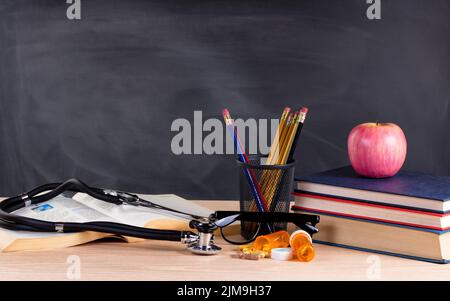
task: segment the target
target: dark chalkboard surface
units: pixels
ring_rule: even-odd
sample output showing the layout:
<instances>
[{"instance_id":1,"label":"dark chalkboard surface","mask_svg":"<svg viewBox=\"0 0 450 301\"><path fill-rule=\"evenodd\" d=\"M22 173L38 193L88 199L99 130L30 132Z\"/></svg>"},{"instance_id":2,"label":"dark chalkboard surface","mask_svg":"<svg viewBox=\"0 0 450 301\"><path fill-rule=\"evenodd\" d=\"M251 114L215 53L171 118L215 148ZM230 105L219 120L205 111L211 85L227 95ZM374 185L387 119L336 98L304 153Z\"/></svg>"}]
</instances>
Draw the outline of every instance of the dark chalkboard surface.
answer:
<instances>
[{"instance_id":1,"label":"dark chalkboard surface","mask_svg":"<svg viewBox=\"0 0 450 301\"><path fill-rule=\"evenodd\" d=\"M0 4L0 195L16 194L40 184L77 177L93 185L149 193L176 193L189 198L227 199L237 197L237 181L234 157L230 155L176 155L171 152L172 122L179 117L193 121L194 110L203 110L203 119L220 118L221 108L228 107L235 118L278 118L284 106L309 106L310 111L296 155L297 175L347 165L346 136L353 126L362 122L379 120L398 123L404 130L410 145L405 169L450 175L450 5L448 0L382 0L381 20L368 20L366 0L220 1L81 0L81 20L68 20L66 0L2 0Z\"/></svg>"}]
</instances>

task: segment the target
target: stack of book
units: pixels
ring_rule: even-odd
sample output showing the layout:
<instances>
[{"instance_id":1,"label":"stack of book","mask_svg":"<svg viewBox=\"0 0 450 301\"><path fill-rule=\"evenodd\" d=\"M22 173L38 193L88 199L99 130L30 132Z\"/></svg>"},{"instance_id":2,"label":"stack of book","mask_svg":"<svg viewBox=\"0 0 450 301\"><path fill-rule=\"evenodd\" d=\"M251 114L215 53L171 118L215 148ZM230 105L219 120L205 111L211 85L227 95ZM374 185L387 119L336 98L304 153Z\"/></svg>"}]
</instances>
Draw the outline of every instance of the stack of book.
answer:
<instances>
[{"instance_id":1,"label":"stack of book","mask_svg":"<svg viewBox=\"0 0 450 301\"><path fill-rule=\"evenodd\" d=\"M295 204L292 209L297 212L321 215L319 226L320 231L314 238L316 242L337 246L374 252L433 262L444 263L450 262L450 177L434 176L426 174L409 172L400 172L392 178L380 179L370 179L358 176L350 166L298 178L295 193Z\"/></svg>"}]
</instances>

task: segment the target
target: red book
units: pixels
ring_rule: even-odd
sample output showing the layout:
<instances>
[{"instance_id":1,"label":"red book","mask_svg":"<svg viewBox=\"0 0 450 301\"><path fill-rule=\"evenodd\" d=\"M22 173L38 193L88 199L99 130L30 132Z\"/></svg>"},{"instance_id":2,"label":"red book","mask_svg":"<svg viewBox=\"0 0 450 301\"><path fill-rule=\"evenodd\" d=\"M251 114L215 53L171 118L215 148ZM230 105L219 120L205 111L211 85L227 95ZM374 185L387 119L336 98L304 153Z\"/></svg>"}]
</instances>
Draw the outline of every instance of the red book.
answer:
<instances>
[{"instance_id":1,"label":"red book","mask_svg":"<svg viewBox=\"0 0 450 301\"><path fill-rule=\"evenodd\" d=\"M295 205L291 208L295 211L305 211L317 213L323 213L337 216L348 217L409 226L436 230L440 231L450 229L450 213L439 213L398 207L353 200L344 198L303 192L295 192Z\"/></svg>"}]
</instances>

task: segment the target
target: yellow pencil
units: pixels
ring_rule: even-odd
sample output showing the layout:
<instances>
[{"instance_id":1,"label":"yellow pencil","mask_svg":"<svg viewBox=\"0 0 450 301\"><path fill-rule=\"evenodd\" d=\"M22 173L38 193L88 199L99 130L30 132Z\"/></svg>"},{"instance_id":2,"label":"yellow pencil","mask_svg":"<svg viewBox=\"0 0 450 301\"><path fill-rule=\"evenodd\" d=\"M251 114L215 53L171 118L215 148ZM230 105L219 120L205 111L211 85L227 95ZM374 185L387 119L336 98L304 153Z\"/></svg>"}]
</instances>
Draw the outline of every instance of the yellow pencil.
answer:
<instances>
[{"instance_id":1,"label":"yellow pencil","mask_svg":"<svg viewBox=\"0 0 450 301\"><path fill-rule=\"evenodd\" d=\"M268 157L266 161L266 165L281 165L286 164L290 154L299 124L303 115L302 115L301 111L297 111L290 113L290 108L285 108L280 119L280 123L270 149ZM272 170L264 170L262 174L260 183L263 195L266 200L269 207L272 203L278 186L279 186L283 170L277 169ZM256 210L256 204L252 203L249 209L252 211Z\"/></svg>"},{"instance_id":2,"label":"yellow pencil","mask_svg":"<svg viewBox=\"0 0 450 301\"><path fill-rule=\"evenodd\" d=\"M287 118L286 120L286 124L281 130L281 134L279 138L279 140L275 148L275 150L271 159L270 165L278 164L280 153L284 148L284 144L285 138L290 128L294 114L290 113ZM268 181L271 181L273 170L266 170L263 174L262 183L262 188L264 196L268 188Z\"/></svg>"},{"instance_id":3,"label":"yellow pencil","mask_svg":"<svg viewBox=\"0 0 450 301\"><path fill-rule=\"evenodd\" d=\"M278 126L276 134L274 138L271 146L266 164L273 164L272 159L273 161L273 157L279 146L279 141L284 128L286 126L286 122L288 118L290 112L290 108L286 107L284 110L280 119L279 126Z\"/></svg>"},{"instance_id":4,"label":"yellow pencil","mask_svg":"<svg viewBox=\"0 0 450 301\"><path fill-rule=\"evenodd\" d=\"M274 158L279 158L279 150L280 146L281 138L285 130L289 126L292 115L290 112L291 108L286 107L282 113L277 131L272 143L266 162L267 165L271 165L275 163ZM264 170L261 177L260 184L263 191L263 196L266 188L266 182L268 178L268 171ZM256 209L256 204L252 203L250 206L250 210L253 211Z\"/></svg>"},{"instance_id":5,"label":"yellow pencil","mask_svg":"<svg viewBox=\"0 0 450 301\"><path fill-rule=\"evenodd\" d=\"M275 158L279 157L278 152L279 154L280 140L287 125L288 127L290 120L290 108L286 107L282 114L281 118L280 119L280 123L275 136L271 147L270 150L268 158L266 161L266 165L272 165L276 163ZM267 177L267 170L264 170L261 179L262 186L265 182Z\"/></svg>"},{"instance_id":6,"label":"yellow pencil","mask_svg":"<svg viewBox=\"0 0 450 301\"><path fill-rule=\"evenodd\" d=\"M283 144L283 148L279 159L278 164L283 165L281 164L286 164L294 139L300 120L300 114L298 110L294 115L292 122ZM271 204L275 195L276 189L280 183L282 170L276 170L275 173L271 173L271 181L265 185L266 187L264 194L270 208Z\"/></svg>"}]
</instances>

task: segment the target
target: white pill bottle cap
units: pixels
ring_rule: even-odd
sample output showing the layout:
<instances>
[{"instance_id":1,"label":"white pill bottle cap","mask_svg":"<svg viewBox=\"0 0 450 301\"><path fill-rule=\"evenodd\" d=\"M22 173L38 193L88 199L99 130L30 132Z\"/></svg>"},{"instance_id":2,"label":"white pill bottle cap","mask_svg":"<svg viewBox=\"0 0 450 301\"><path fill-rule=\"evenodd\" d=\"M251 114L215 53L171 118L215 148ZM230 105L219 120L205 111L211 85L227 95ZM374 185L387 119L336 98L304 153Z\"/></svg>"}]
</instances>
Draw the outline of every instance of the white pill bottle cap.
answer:
<instances>
[{"instance_id":1,"label":"white pill bottle cap","mask_svg":"<svg viewBox=\"0 0 450 301\"><path fill-rule=\"evenodd\" d=\"M312 245L312 239L310 234L303 230L298 230L294 231L291 235L289 240L289 244L292 245L292 240L296 235L300 234L304 234L309 240Z\"/></svg>"},{"instance_id":2,"label":"white pill bottle cap","mask_svg":"<svg viewBox=\"0 0 450 301\"><path fill-rule=\"evenodd\" d=\"M291 260L293 257L293 253L291 248L273 248L271 251L271 259L282 261L284 261Z\"/></svg>"}]
</instances>

